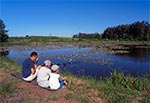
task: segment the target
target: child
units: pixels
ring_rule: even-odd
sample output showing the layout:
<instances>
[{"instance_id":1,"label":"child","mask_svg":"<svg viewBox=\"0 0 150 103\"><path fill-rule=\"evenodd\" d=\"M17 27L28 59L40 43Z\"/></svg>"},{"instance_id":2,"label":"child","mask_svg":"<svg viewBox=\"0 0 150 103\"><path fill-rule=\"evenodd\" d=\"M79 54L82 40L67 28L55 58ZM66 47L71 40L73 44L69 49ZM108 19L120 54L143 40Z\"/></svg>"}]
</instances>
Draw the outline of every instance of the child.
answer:
<instances>
[{"instance_id":1,"label":"child","mask_svg":"<svg viewBox=\"0 0 150 103\"><path fill-rule=\"evenodd\" d=\"M49 80L51 72L50 68L51 66L51 61L49 60L45 60L44 63L43 68L42 66L38 73L37 77L37 81L38 85L42 87L47 88L49 87Z\"/></svg>"},{"instance_id":2,"label":"child","mask_svg":"<svg viewBox=\"0 0 150 103\"><path fill-rule=\"evenodd\" d=\"M50 89L55 90L61 89L64 85L68 85L68 81L67 81L66 77L61 77L59 73L59 66L57 65L52 65L51 70L52 74L51 72L49 83L50 87Z\"/></svg>"}]
</instances>

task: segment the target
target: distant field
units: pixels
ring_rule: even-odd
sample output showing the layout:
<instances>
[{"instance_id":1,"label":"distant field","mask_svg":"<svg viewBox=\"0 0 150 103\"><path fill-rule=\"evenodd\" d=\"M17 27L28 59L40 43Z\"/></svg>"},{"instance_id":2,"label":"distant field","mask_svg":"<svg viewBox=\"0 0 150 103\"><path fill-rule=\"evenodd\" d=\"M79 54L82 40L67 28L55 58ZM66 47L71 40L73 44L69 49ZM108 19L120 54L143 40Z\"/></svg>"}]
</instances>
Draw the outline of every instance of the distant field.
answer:
<instances>
[{"instance_id":1,"label":"distant field","mask_svg":"<svg viewBox=\"0 0 150 103\"><path fill-rule=\"evenodd\" d=\"M43 43L58 42L78 42L83 43L81 42L90 43L112 43L110 44L115 43L115 44L118 43L116 44L121 43L129 44L132 43L130 44L135 43L133 44L137 43L137 44L141 43L139 44L144 43L144 44L146 43L147 45L148 41L123 41L115 40L117 41L113 40L110 40L106 39L108 40L104 39L106 40L102 39L83 39L79 38L65 37L60 37L50 36L52 37L48 36L28 36L26 37L11 37L7 40L9 41L2 44L5 45L19 45L23 44L38 43Z\"/></svg>"},{"instance_id":2,"label":"distant field","mask_svg":"<svg viewBox=\"0 0 150 103\"><path fill-rule=\"evenodd\" d=\"M86 42L101 41L97 39L83 39L79 38L65 37L60 37L50 36L52 37L48 36L30 36L28 37L11 37L7 40L9 41L2 44L7 45L15 45L13 44L17 45L15 44L19 45L23 44L38 43L42 43L57 42Z\"/></svg>"},{"instance_id":3,"label":"distant field","mask_svg":"<svg viewBox=\"0 0 150 103\"><path fill-rule=\"evenodd\" d=\"M45 42L68 42L76 40L75 41L78 39L75 39L67 37L55 37L41 36L31 36L29 37L10 37L8 41L8 44L22 44L27 43L38 42L42 42L40 43Z\"/></svg>"}]
</instances>

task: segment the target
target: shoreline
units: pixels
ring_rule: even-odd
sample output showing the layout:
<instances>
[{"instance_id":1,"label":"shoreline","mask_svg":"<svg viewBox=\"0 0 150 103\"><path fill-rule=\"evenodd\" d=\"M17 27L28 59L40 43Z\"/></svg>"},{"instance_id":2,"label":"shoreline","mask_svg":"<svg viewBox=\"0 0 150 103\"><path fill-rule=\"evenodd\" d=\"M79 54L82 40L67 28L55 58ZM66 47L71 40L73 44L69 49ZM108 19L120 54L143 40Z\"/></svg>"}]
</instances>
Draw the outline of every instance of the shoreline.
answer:
<instances>
[{"instance_id":1,"label":"shoreline","mask_svg":"<svg viewBox=\"0 0 150 103\"><path fill-rule=\"evenodd\" d=\"M0 57L0 63L1 61L0 69L1 73L0 74L0 92L1 90L0 97L0 101L7 102L17 102L21 103L28 102L38 102L38 103L47 101L48 102L61 102L68 103L72 102L83 103L102 103L109 102L113 103L120 102L125 102L132 103L136 101L138 101L136 103L142 102L143 101L148 103L149 102L150 92L149 94L150 88L150 81L146 78L143 77L139 78L134 78L130 76L126 76L116 71L108 78L104 80L100 80L98 81L92 78L86 77L85 76L79 77L69 73L63 73L62 75L66 75L68 79L72 81L70 88L68 89L63 88L63 89L56 91L50 91L43 89L38 86L35 86L29 83L22 81L11 76L10 73L13 72L19 71L21 70L19 65L13 61L9 59ZM20 96L19 96L15 94L20 94Z\"/></svg>"},{"instance_id":2,"label":"shoreline","mask_svg":"<svg viewBox=\"0 0 150 103\"><path fill-rule=\"evenodd\" d=\"M34 47L38 46L39 47L44 47L50 49L56 49L54 48L58 49L72 47L89 47L97 49L99 49L103 50L104 53L111 54L124 54L129 53L129 50L133 48L150 48L150 42L144 41L99 41L93 42L95 41L85 42L80 41L74 42L75 41L71 42L34 42L22 44L16 44L10 45L4 44L0 47L0 51L3 51L8 50L8 47L16 48L18 50L22 48L24 50L25 50L31 47L31 48Z\"/></svg>"}]
</instances>

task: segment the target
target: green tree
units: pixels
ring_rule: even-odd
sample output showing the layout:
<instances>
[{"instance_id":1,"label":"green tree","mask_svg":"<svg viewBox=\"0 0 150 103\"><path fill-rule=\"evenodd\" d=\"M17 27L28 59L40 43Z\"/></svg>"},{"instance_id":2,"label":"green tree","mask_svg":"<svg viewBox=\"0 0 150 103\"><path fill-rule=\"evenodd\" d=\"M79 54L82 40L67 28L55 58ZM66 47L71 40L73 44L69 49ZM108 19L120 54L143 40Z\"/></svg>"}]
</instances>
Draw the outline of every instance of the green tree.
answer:
<instances>
[{"instance_id":1,"label":"green tree","mask_svg":"<svg viewBox=\"0 0 150 103\"><path fill-rule=\"evenodd\" d=\"M2 20L0 18L0 43L6 42L8 39L9 38L7 33L8 31L9 30L5 30L5 26L6 27Z\"/></svg>"},{"instance_id":2,"label":"green tree","mask_svg":"<svg viewBox=\"0 0 150 103\"><path fill-rule=\"evenodd\" d=\"M141 22L137 21L139 22L135 22L131 24L120 25L118 26L110 27L106 28L106 31L105 29L102 35L102 38L106 39L121 40L145 40L149 41L150 39L150 26L149 22L143 21Z\"/></svg>"}]
</instances>

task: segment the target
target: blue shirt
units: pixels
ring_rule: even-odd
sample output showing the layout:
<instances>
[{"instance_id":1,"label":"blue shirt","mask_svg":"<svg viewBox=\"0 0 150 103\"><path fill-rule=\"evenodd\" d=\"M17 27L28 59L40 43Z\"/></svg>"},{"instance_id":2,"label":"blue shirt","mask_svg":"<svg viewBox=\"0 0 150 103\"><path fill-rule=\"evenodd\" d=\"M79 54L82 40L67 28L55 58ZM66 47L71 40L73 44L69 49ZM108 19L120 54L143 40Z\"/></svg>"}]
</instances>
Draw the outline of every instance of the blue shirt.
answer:
<instances>
[{"instance_id":1,"label":"blue shirt","mask_svg":"<svg viewBox=\"0 0 150 103\"><path fill-rule=\"evenodd\" d=\"M31 75L31 68L34 68L34 64L36 63L29 58L28 58L23 62L22 67L22 77L25 78L26 78Z\"/></svg>"}]
</instances>

